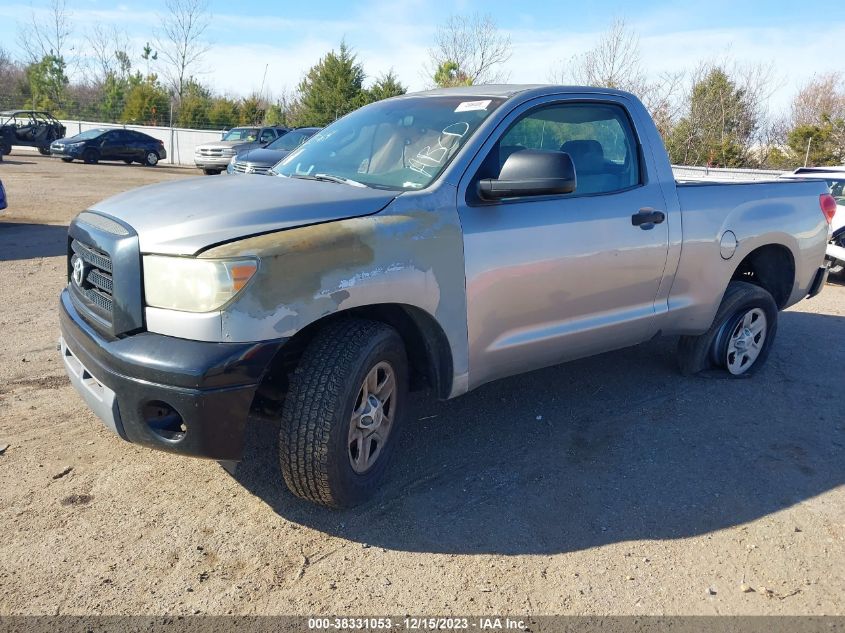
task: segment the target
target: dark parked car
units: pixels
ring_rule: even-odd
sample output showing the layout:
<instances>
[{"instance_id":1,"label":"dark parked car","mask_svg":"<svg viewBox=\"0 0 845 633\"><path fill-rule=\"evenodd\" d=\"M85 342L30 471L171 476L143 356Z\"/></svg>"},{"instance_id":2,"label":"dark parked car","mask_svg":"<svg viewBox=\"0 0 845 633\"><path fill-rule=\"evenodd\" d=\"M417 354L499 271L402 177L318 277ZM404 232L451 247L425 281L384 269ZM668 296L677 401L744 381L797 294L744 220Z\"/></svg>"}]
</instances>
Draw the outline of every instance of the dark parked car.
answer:
<instances>
[{"instance_id":1,"label":"dark parked car","mask_svg":"<svg viewBox=\"0 0 845 633\"><path fill-rule=\"evenodd\" d=\"M231 174L257 174L266 175L271 168L288 154L307 140L322 128L316 127L305 127L292 130L263 148L252 148L238 154L232 159L226 171Z\"/></svg>"},{"instance_id":2,"label":"dark parked car","mask_svg":"<svg viewBox=\"0 0 845 633\"><path fill-rule=\"evenodd\" d=\"M7 205L7 200L5 191L1 180L0 183L0 210L6 209Z\"/></svg>"},{"instance_id":3,"label":"dark parked car","mask_svg":"<svg viewBox=\"0 0 845 633\"><path fill-rule=\"evenodd\" d=\"M94 164L101 160L121 160L127 164L137 162L149 166L154 166L167 155L162 141L137 131L118 129L97 128L85 131L75 136L51 143L50 152L52 156L61 158L64 162L70 162L75 159L81 159L84 163Z\"/></svg>"},{"instance_id":4,"label":"dark parked car","mask_svg":"<svg viewBox=\"0 0 845 633\"><path fill-rule=\"evenodd\" d=\"M16 110L12 111L0 112L0 154L9 154L13 145L36 147L42 155L49 155L52 142L65 136L66 128L57 119L47 112L28 110Z\"/></svg>"}]
</instances>

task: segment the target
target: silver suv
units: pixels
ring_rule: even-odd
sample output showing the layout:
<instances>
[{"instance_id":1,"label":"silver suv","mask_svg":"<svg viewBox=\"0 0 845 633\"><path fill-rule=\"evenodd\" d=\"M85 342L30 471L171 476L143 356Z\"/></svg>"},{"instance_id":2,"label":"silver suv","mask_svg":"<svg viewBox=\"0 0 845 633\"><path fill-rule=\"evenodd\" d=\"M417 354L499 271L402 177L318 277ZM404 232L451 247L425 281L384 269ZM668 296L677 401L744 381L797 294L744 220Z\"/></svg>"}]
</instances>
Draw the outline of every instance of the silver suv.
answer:
<instances>
[{"instance_id":1,"label":"silver suv","mask_svg":"<svg viewBox=\"0 0 845 633\"><path fill-rule=\"evenodd\" d=\"M225 133L220 141L197 146L195 150L195 165L207 175L219 174L226 169L233 156L250 149L264 147L289 132L288 128L280 127L236 127Z\"/></svg>"}]
</instances>

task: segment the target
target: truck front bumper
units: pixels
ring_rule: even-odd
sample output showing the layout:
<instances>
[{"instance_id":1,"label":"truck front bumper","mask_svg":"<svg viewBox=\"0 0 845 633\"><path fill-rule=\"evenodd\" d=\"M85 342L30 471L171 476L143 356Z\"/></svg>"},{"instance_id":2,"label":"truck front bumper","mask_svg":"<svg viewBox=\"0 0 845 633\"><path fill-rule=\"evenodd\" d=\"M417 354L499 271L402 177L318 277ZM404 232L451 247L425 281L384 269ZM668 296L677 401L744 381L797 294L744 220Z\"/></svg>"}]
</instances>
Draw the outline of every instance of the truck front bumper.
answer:
<instances>
[{"instance_id":1,"label":"truck front bumper","mask_svg":"<svg viewBox=\"0 0 845 633\"><path fill-rule=\"evenodd\" d=\"M105 425L125 440L152 448L192 456L223 460L241 459L247 418L258 384L283 341L248 343L213 343L187 340L146 332L123 338L107 339L88 324L77 311L68 292L64 290L60 297L61 353L71 384Z\"/></svg>"},{"instance_id":2,"label":"truck front bumper","mask_svg":"<svg viewBox=\"0 0 845 633\"><path fill-rule=\"evenodd\" d=\"M200 169L215 169L226 170L233 156L212 157L212 156L195 156L195 166Z\"/></svg>"}]
</instances>

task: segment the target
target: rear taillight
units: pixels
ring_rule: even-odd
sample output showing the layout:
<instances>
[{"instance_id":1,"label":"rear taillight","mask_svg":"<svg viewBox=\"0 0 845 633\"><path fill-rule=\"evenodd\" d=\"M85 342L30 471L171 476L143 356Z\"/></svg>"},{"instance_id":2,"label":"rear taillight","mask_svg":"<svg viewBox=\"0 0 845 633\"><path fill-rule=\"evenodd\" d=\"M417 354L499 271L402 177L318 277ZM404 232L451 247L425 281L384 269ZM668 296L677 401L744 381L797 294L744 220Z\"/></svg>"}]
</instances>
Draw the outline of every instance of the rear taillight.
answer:
<instances>
[{"instance_id":1,"label":"rear taillight","mask_svg":"<svg viewBox=\"0 0 845 633\"><path fill-rule=\"evenodd\" d=\"M831 223L836 212L837 206L835 198L830 194L821 194L819 197L819 203L822 211L829 225Z\"/></svg>"}]
</instances>

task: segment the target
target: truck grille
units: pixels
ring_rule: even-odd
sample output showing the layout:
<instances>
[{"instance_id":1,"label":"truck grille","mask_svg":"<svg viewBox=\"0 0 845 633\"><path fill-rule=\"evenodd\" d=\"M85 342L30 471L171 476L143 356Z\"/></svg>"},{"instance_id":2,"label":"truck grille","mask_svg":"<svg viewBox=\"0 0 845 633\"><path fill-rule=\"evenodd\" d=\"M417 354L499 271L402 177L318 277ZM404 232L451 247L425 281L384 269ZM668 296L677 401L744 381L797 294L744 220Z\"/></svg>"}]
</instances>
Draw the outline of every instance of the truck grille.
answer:
<instances>
[{"instance_id":1,"label":"truck grille","mask_svg":"<svg viewBox=\"0 0 845 633\"><path fill-rule=\"evenodd\" d=\"M205 157L223 157L223 148L199 148L197 151L198 154Z\"/></svg>"},{"instance_id":2,"label":"truck grille","mask_svg":"<svg viewBox=\"0 0 845 633\"><path fill-rule=\"evenodd\" d=\"M68 292L77 310L83 319L106 335L119 336L143 330L144 314L140 246L137 234L130 226L112 217L92 211L83 211L71 222L68 230L67 265Z\"/></svg>"},{"instance_id":3,"label":"truck grille","mask_svg":"<svg viewBox=\"0 0 845 633\"><path fill-rule=\"evenodd\" d=\"M71 278L70 283L72 290L78 297L83 299L84 306L99 319L111 326L113 314L113 293L112 260L108 254L85 244L74 238L71 242L71 253L70 264ZM78 261L82 261L81 275L76 272L79 268Z\"/></svg>"},{"instance_id":4,"label":"truck grille","mask_svg":"<svg viewBox=\"0 0 845 633\"><path fill-rule=\"evenodd\" d=\"M266 175L270 168L269 166L251 164L245 161L238 161L233 165L233 170L238 173Z\"/></svg>"}]
</instances>

